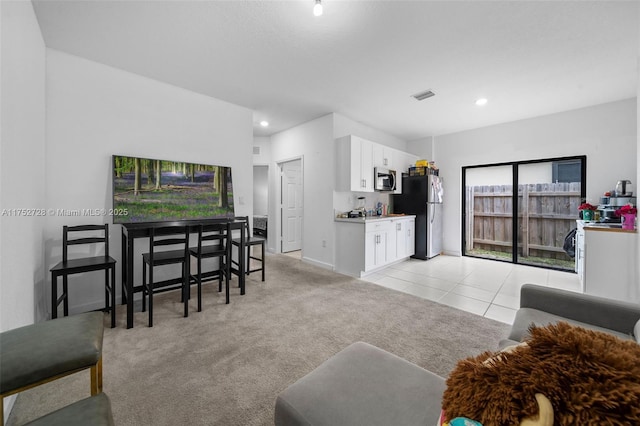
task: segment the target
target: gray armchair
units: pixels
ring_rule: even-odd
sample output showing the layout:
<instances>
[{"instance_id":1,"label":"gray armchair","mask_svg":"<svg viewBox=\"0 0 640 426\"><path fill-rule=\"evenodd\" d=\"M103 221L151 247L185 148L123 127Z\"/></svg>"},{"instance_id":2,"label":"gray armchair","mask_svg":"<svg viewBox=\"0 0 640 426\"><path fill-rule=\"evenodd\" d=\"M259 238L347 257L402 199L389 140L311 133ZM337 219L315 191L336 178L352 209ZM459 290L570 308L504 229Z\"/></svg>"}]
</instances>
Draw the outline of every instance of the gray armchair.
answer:
<instances>
[{"instance_id":1,"label":"gray armchair","mask_svg":"<svg viewBox=\"0 0 640 426\"><path fill-rule=\"evenodd\" d=\"M579 293L531 284L524 284L521 289L520 308L517 313L509 336L509 340L520 342L526 337L531 323L540 326L561 321L591 329L606 332L625 339L633 339L640 343L640 304L620 301Z\"/></svg>"}]
</instances>

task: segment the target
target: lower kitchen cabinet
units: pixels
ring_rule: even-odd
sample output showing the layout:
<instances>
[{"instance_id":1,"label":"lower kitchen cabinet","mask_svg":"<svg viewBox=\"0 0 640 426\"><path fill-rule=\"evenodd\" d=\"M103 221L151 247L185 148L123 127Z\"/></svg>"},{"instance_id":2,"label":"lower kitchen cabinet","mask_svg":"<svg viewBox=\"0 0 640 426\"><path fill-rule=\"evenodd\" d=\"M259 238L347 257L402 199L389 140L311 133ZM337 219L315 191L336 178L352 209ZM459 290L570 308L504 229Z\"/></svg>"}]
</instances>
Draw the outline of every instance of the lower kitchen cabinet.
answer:
<instances>
[{"instance_id":1,"label":"lower kitchen cabinet","mask_svg":"<svg viewBox=\"0 0 640 426\"><path fill-rule=\"evenodd\" d=\"M638 255L637 244L638 233L614 228L609 229L598 226L591 226L587 223L581 227L579 223L578 229L583 228L582 234L576 240L576 256L577 273L581 279L582 287L585 293L617 300L640 302L640 291L637 270Z\"/></svg>"},{"instance_id":2,"label":"lower kitchen cabinet","mask_svg":"<svg viewBox=\"0 0 640 426\"><path fill-rule=\"evenodd\" d=\"M394 263L405 259L414 254L415 240L414 241L415 216L364 219L336 219L336 249L335 270L344 274L361 277Z\"/></svg>"},{"instance_id":3,"label":"lower kitchen cabinet","mask_svg":"<svg viewBox=\"0 0 640 426\"><path fill-rule=\"evenodd\" d=\"M405 258L415 254L415 220L399 220L395 222L393 233L395 234L395 257L398 259Z\"/></svg>"},{"instance_id":4,"label":"lower kitchen cabinet","mask_svg":"<svg viewBox=\"0 0 640 426\"><path fill-rule=\"evenodd\" d=\"M388 238L389 232L386 228L375 231L365 232L365 271L373 269L384 265L387 263L388 255Z\"/></svg>"}]
</instances>

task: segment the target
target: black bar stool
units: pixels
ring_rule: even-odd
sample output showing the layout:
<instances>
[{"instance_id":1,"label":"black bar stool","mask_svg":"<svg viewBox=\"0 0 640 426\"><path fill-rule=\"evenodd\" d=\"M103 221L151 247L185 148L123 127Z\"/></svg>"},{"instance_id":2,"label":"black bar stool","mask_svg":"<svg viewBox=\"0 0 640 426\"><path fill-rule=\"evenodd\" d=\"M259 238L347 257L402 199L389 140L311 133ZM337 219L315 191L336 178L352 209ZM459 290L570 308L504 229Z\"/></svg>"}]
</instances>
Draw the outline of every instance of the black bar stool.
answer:
<instances>
[{"instance_id":1,"label":"black bar stool","mask_svg":"<svg viewBox=\"0 0 640 426\"><path fill-rule=\"evenodd\" d=\"M261 271L261 280L265 281L265 250L266 238L258 236L252 235L250 231L249 220L248 215L243 217L237 217L238 220L245 221L241 232L245 233L244 243L247 251L246 254L246 274L248 275L253 272ZM256 257L251 254L251 247L260 245L261 249L261 258ZM232 239L232 244L240 249L241 243L241 238ZM259 261L260 266L253 269L251 269L251 260ZM238 265L238 270L241 266L232 260L234 264Z\"/></svg>"},{"instance_id":2,"label":"black bar stool","mask_svg":"<svg viewBox=\"0 0 640 426\"><path fill-rule=\"evenodd\" d=\"M178 283L181 290L181 300L184 304L184 317L188 317L189 283L189 255L188 251L189 243L189 226L166 226L158 228L151 228L149 238L149 252L143 254L143 282L142 286L143 298L143 311L146 311L146 300L148 296L149 310L149 327L153 327L153 295L158 289L171 290L176 288ZM167 280L160 282L154 282L153 270L155 266L166 265L171 264L181 264L182 268L182 273L180 279ZM164 251L157 251L155 247L169 247L170 245L175 249ZM149 268L149 279L147 283L147 265Z\"/></svg>"},{"instance_id":3,"label":"black bar stool","mask_svg":"<svg viewBox=\"0 0 640 426\"><path fill-rule=\"evenodd\" d=\"M68 275L101 270L105 270L105 310L111 311L111 328L115 327L115 268L116 260L109 256L109 237L108 224L100 225L63 226L63 260L50 269L52 279L51 308L52 306L51 319L57 318L59 304L63 303L64 316L68 316L69 312L68 293ZM68 247L72 245L95 244L103 243L105 247L104 255L95 256L72 259L68 259ZM57 297L59 275L63 277L63 290L61 296ZM95 236L96 231L102 231L101 236ZM93 233L91 237L86 236L88 232ZM74 239L69 235L73 233ZM74 235L85 235L76 237Z\"/></svg>"},{"instance_id":4,"label":"black bar stool","mask_svg":"<svg viewBox=\"0 0 640 426\"><path fill-rule=\"evenodd\" d=\"M190 256L195 256L197 267L196 275L191 275L191 278L197 283L198 305L198 311L200 312L202 307L201 296L201 287L203 278L218 276L219 286L219 292L222 291L222 280L225 279L226 299L226 304L229 304L229 292L230 268L231 246L230 242L231 236L231 231L229 222L216 224L206 225L200 225L198 231L198 245L189 250ZM218 258L218 269L205 272L202 271L202 260L206 258Z\"/></svg>"}]
</instances>

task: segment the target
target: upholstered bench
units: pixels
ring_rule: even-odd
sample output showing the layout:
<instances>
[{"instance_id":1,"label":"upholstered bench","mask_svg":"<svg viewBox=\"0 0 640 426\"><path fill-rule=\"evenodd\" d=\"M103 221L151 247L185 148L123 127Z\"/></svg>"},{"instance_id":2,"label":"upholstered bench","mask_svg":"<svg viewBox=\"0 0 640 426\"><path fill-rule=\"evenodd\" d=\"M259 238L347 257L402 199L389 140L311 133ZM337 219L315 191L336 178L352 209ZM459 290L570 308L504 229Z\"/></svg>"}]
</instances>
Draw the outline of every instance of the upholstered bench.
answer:
<instances>
[{"instance_id":1,"label":"upholstered bench","mask_svg":"<svg viewBox=\"0 0 640 426\"><path fill-rule=\"evenodd\" d=\"M432 425L437 424L441 408L441 398L446 386L443 378L384 350L363 342L356 342L330 358L310 373L287 388L277 397L275 409L275 426L362 425L373 426Z\"/></svg>"},{"instance_id":2,"label":"upholstered bench","mask_svg":"<svg viewBox=\"0 0 640 426\"><path fill-rule=\"evenodd\" d=\"M103 322L104 314L100 312L90 312L33 324L0 333L0 393L1 399L8 396L85 369L90 369L91 395L96 395L102 391L102 364ZM0 425L3 421L3 405L0 399Z\"/></svg>"},{"instance_id":3,"label":"upholstered bench","mask_svg":"<svg viewBox=\"0 0 640 426\"><path fill-rule=\"evenodd\" d=\"M114 423L112 415L110 402L105 393L100 394L84 399L39 418L26 424L30 426L84 426L88 425L95 426L113 426Z\"/></svg>"}]
</instances>

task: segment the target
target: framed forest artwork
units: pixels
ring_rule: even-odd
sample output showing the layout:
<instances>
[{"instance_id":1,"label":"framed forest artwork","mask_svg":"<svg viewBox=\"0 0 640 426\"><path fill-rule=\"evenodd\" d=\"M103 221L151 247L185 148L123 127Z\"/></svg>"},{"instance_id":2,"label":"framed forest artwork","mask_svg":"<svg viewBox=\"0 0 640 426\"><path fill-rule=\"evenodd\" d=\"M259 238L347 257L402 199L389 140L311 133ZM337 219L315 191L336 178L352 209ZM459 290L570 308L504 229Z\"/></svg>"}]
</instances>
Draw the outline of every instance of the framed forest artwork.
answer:
<instances>
[{"instance_id":1,"label":"framed forest artwork","mask_svg":"<svg viewBox=\"0 0 640 426\"><path fill-rule=\"evenodd\" d=\"M115 155L112 159L113 199L113 223L119 224L197 220L234 217L233 193L231 167Z\"/></svg>"}]
</instances>

